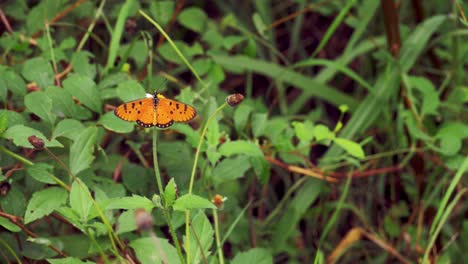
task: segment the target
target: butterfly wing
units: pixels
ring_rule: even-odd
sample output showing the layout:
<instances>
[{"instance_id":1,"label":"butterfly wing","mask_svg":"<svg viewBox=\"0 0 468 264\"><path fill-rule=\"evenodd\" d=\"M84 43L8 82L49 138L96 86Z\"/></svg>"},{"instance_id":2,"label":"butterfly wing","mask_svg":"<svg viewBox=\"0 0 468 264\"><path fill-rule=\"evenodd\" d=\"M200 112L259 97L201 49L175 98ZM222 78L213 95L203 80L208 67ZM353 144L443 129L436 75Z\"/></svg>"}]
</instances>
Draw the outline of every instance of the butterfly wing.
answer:
<instances>
[{"instance_id":1,"label":"butterfly wing","mask_svg":"<svg viewBox=\"0 0 468 264\"><path fill-rule=\"evenodd\" d=\"M156 124L154 116L155 114L153 101L152 97L133 101L125 103L117 107L114 111L115 115L120 118L126 121L135 121L141 126L146 127L150 127Z\"/></svg>"},{"instance_id":2,"label":"butterfly wing","mask_svg":"<svg viewBox=\"0 0 468 264\"><path fill-rule=\"evenodd\" d=\"M156 119L157 121L156 126L161 127L159 128L164 128L168 127L172 125L174 121L179 122L186 122L192 120L197 114L195 108L186 104L173 100L162 97L163 98L159 98L156 110Z\"/></svg>"}]
</instances>

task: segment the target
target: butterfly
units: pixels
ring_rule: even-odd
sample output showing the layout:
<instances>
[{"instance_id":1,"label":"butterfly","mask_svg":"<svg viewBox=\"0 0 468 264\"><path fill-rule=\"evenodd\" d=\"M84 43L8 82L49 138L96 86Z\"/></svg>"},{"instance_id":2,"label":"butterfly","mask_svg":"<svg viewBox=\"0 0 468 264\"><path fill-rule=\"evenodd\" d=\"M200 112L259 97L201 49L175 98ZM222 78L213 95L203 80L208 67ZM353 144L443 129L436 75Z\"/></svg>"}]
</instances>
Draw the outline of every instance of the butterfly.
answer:
<instances>
[{"instance_id":1,"label":"butterfly","mask_svg":"<svg viewBox=\"0 0 468 264\"><path fill-rule=\"evenodd\" d=\"M174 122L187 122L195 118L197 114L196 109L189 105L173 100L167 98L158 92L154 92L154 95L147 94L147 98L131 101L118 106L114 111L115 115L125 121L136 121L138 125L146 128L154 126L161 128L166 128L171 126Z\"/></svg>"}]
</instances>

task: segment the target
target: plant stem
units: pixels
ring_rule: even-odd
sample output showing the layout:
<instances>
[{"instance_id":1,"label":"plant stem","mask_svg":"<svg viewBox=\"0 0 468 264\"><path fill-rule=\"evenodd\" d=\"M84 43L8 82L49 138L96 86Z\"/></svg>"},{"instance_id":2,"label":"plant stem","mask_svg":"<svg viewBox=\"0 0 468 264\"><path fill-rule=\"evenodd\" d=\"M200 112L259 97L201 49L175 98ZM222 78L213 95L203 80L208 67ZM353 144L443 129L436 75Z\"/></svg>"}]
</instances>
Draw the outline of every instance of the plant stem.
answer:
<instances>
[{"instance_id":1,"label":"plant stem","mask_svg":"<svg viewBox=\"0 0 468 264\"><path fill-rule=\"evenodd\" d=\"M192 66L185 57L172 40L167 34L162 27L143 11L140 8L139 12L142 16L146 18L149 22L155 26L161 34L165 37L176 53L191 71L197 79L199 82L203 84L203 86L207 86Z\"/></svg>"},{"instance_id":2,"label":"plant stem","mask_svg":"<svg viewBox=\"0 0 468 264\"><path fill-rule=\"evenodd\" d=\"M0 150L7 154L8 155L14 158L27 165L33 165L34 163L11 151L2 146L0 146Z\"/></svg>"},{"instance_id":3,"label":"plant stem","mask_svg":"<svg viewBox=\"0 0 468 264\"><path fill-rule=\"evenodd\" d=\"M125 248L124 244L120 240L116 233L114 232L112 227L109 221L108 221L100 207L96 201L91 195L89 191L85 191L91 201L103 223L107 228L110 241L113 248L117 257L122 258L119 254L119 249L118 251L117 245L121 248L120 249L124 250ZM80 179L74 174L71 171L57 156L46 147L44 147L44 150L59 164L80 187L84 190L86 189Z\"/></svg>"},{"instance_id":4,"label":"plant stem","mask_svg":"<svg viewBox=\"0 0 468 264\"><path fill-rule=\"evenodd\" d=\"M217 251L218 251L219 264L224 264L224 260L222 248L221 247L219 229L219 223L218 218L217 209L213 209L213 214L215 229L215 235Z\"/></svg>"},{"instance_id":5,"label":"plant stem","mask_svg":"<svg viewBox=\"0 0 468 264\"><path fill-rule=\"evenodd\" d=\"M192 194L193 185L199 156L202 143L208 127L211 122L215 117L223 108L227 106L227 103L224 103L224 104L217 108L212 115L208 118L207 122L206 122L201 134L195 155L194 161L191 174L189 186L189 190L188 194ZM186 236L187 240L184 247L185 247L186 253L187 264L190 264L190 241L189 236L190 232L189 228L190 218L190 210L186 210L185 213L186 222L185 224Z\"/></svg>"},{"instance_id":6,"label":"plant stem","mask_svg":"<svg viewBox=\"0 0 468 264\"><path fill-rule=\"evenodd\" d=\"M163 189L159 166L157 155L157 128L153 128L153 164L156 180L158 187L160 197L162 201L163 208L162 212L165 219L169 227L170 232L178 253L181 263L185 263L184 259L177 235L172 224L171 220L166 203L163 191Z\"/></svg>"}]
</instances>

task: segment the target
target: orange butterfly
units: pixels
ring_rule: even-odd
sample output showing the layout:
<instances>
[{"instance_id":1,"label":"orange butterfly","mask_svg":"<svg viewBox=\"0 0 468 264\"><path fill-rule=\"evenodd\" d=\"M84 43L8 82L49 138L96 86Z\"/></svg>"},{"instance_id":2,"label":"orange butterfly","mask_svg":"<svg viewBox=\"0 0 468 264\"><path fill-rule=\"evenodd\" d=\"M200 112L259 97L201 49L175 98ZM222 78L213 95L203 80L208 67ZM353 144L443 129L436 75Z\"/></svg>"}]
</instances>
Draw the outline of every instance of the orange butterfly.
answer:
<instances>
[{"instance_id":1,"label":"orange butterfly","mask_svg":"<svg viewBox=\"0 0 468 264\"><path fill-rule=\"evenodd\" d=\"M148 98L131 101L123 104L115 108L114 112L116 116L126 121L136 121L139 126L148 127L156 126L160 128L166 128L173 125L174 121L179 122L187 122L195 118L197 114L195 108L186 104L174 100L168 99L161 94L154 91L154 95L147 94Z\"/></svg>"}]
</instances>

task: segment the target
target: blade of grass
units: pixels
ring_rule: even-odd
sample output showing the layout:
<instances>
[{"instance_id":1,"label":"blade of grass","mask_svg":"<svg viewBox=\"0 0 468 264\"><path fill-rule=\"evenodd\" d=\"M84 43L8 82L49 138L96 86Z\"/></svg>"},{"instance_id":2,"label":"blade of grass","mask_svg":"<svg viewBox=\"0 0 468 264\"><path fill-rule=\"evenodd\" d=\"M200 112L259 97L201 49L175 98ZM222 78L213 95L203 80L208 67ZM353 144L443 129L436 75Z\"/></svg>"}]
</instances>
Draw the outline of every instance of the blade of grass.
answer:
<instances>
[{"instance_id":1,"label":"blade of grass","mask_svg":"<svg viewBox=\"0 0 468 264\"><path fill-rule=\"evenodd\" d=\"M142 10L139 10L139 13L144 17L152 24L157 28L159 32L163 35L174 50L181 59L190 70L200 83L204 86L206 86L205 82L204 82L195 70L182 53L177 47L170 37L167 34L161 26Z\"/></svg>"},{"instance_id":2,"label":"blade of grass","mask_svg":"<svg viewBox=\"0 0 468 264\"><path fill-rule=\"evenodd\" d=\"M222 111L228 104L226 102L216 109L213 113L207 120L203 128L196 151L193 165L190 180L188 194L192 194L193 187L195 175L202 143L204 139L207 129L218 113ZM189 238L190 236L190 210L185 210L185 225L186 237ZM190 264L190 239L187 239L184 247L186 250L186 264Z\"/></svg>"},{"instance_id":3,"label":"blade of grass","mask_svg":"<svg viewBox=\"0 0 468 264\"><path fill-rule=\"evenodd\" d=\"M99 17L101 16L103 8L106 2L105 0L102 0L91 23L86 31L85 35L83 37L80 41L77 47L76 51L81 51L81 50L88 39L92 33L93 30L96 24ZM97 38L97 39L101 40L98 38ZM100 42L98 41L97 41L98 43Z\"/></svg>"},{"instance_id":4,"label":"blade of grass","mask_svg":"<svg viewBox=\"0 0 468 264\"><path fill-rule=\"evenodd\" d=\"M370 40L364 40L357 44L356 43L361 39L363 34L369 29L369 23L374 16L378 7L380 6L380 2L373 0L365 0L359 9L359 20L349 41L342 55L333 61L337 64L343 65L343 67L349 63L355 58L361 55L384 45L386 40L382 37L375 37ZM330 67L327 67L320 71L320 73L314 78L321 83L326 83L336 75L338 69ZM289 111L291 113L297 113L302 108L309 98L305 97L300 97L290 104Z\"/></svg>"},{"instance_id":5,"label":"blade of grass","mask_svg":"<svg viewBox=\"0 0 468 264\"><path fill-rule=\"evenodd\" d=\"M441 220L442 214L446 212L446 208L449 201L450 197L452 197L456 187L459 182L467 169L468 169L468 157L466 157L464 161L453 178L452 179L449 186L445 192L444 196L440 203L438 210L433 222L430 230L430 234L433 235L437 226Z\"/></svg>"},{"instance_id":6,"label":"blade of grass","mask_svg":"<svg viewBox=\"0 0 468 264\"><path fill-rule=\"evenodd\" d=\"M340 212L348 193L352 179L351 175L349 176L348 176L344 187L343 192L337 205L336 209L325 227L320 238L318 246L318 249L320 249L321 246L324 240L333 226L337 220ZM319 254L316 254L316 256L314 262L315 264L318 263L319 258ZM317 249L317 253L321 251Z\"/></svg>"},{"instance_id":7,"label":"blade of grass","mask_svg":"<svg viewBox=\"0 0 468 264\"><path fill-rule=\"evenodd\" d=\"M328 29L321 41L315 50L312 55L312 57L315 57L328 42L331 37L338 27L343 21L349 10L355 5L356 1L357 0L353 0L351 1L346 1L346 6L342 9L338 15L334 20L331 25Z\"/></svg>"},{"instance_id":8,"label":"blade of grass","mask_svg":"<svg viewBox=\"0 0 468 264\"><path fill-rule=\"evenodd\" d=\"M366 40L362 42L349 52L343 55L334 61L337 64L343 65L343 67L349 63L354 59L379 47L384 45L385 41L386 41L384 37L380 37L370 40ZM328 67L322 70L314 79L319 83L326 83L335 76L338 71L337 68ZM297 113L304 105L310 98L303 96L301 96L291 103L290 108L290 113Z\"/></svg>"},{"instance_id":9,"label":"blade of grass","mask_svg":"<svg viewBox=\"0 0 468 264\"><path fill-rule=\"evenodd\" d=\"M342 72L349 77L357 82L368 90L368 92L372 92L372 86L362 78L355 72L342 64L337 63L334 61L327 60L321 59L315 59L311 58L311 59L304 60L292 66L294 68L322 65L330 68L334 68L337 70Z\"/></svg>"},{"instance_id":10,"label":"blade of grass","mask_svg":"<svg viewBox=\"0 0 468 264\"><path fill-rule=\"evenodd\" d=\"M165 219L168 225L171 236L173 240L181 263L185 263L185 262L180 245L178 238L172 223L170 215L168 210L166 201L164 198L164 193L163 191L164 187L162 184L157 153L157 136L158 130L155 126L153 129L153 166L157 185L159 192L160 197L162 200L163 208L162 212Z\"/></svg>"},{"instance_id":11,"label":"blade of grass","mask_svg":"<svg viewBox=\"0 0 468 264\"><path fill-rule=\"evenodd\" d=\"M351 139L359 133L367 129L379 116L383 109L382 105L386 105L389 99L398 92L399 83L401 74L406 72L413 66L417 59L424 50L429 39L442 23L448 18L442 15L432 17L422 24L418 26L403 44L400 55L399 63L390 62L387 66L387 68L378 78L374 87L375 92L367 96L362 102L353 114L347 125L341 130L340 137ZM338 156L342 151L339 147L332 145L323 158L330 158Z\"/></svg>"},{"instance_id":12,"label":"blade of grass","mask_svg":"<svg viewBox=\"0 0 468 264\"><path fill-rule=\"evenodd\" d=\"M126 20L129 15L130 7L134 4L135 0L126 0L121 9L115 25L114 29L112 33L110 46L107 60L106 65L103 71L102 75L106 75L110 68L112 68L115 62L119 48L121 39L125 25Z\"/></svg>"},{"instance_id":13,"label":"blade of grass","mask_svg":"<svg viewBox=\"0 0 468 264\"><path fill-rule=\"evenodd\" d=\"M430 263L428 260L429 254L438 236L448 219L452 212L454 208L462 197L464 195L468 192L467 188L462 189L447 206L448 201L453 194L454 189L468 168L468 156L463 163L457 171L455 176L451 182L448 189L443 198L439 207L435 218L431 227L430 234L429 242L426 248L423 258L422 262L423 264Z\"/></svg>"},{"instance_id":14,"label":"blade of grass","mask_svg":"<svg viewBox=\"0 0 468 264\"><path fill-rule=\"evenodd\" d=\"M315 96L337 106L344 104L349 105L351 110L357 106L358 101L344 93L338 91L327 85L318 82L314 79L303 75L284 67L282 67L276 64L244 56L232 56L212 55L213 60L222 66L234 67L258 73L293 85L302 90L303 90L303 96L306 97Z\"/></svg>"}]
</instances>

